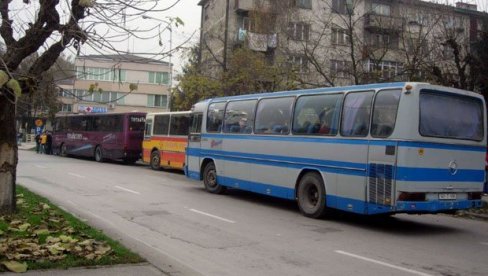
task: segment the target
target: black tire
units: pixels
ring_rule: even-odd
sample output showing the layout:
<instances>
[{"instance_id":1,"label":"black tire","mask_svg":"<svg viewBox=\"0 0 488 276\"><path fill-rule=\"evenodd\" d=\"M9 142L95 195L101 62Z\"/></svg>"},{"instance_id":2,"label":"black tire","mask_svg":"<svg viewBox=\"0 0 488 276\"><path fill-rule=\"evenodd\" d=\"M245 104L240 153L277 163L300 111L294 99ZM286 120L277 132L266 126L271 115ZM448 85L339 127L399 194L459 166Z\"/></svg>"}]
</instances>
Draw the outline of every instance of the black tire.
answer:
<instances>
[{"instance_id":1,"label":"black tire","mask_svg":"<svg viewBox=\"0 0 488 276\"><path fill-rule=\"evenodd\" d=\"M95 150L94 157L95 161L99 162L103 162L104 160L102 148L99 146L97 146Z\"/></svg>"},{"instance_id":2,"label":"black tire","mask_svg":"<svg viewBox=\"0 0 488 276\"><path fill-rule=\"evenodd\" d=\"M151 153L150 161L150 165L151 169L156 170L160 170L160 152L156 150Z\"/></svg>"},{"instance_id":3,"label":"black tire","mask_svg":"<svg viewBox=\"0 0 488 276\"><path fill-rule=\"evenodd\" d=\"M313 172L309 172L302 177L299 183L298 187L297 196L298 204L300 211L304 216L314 218L321 218L325 216L328 212L326 205L326 200L325 198L326 194L324 185L323 181L321 177L318 173Z\"/></svg>"},{"instance_id":4,"label":"black tire","mask_svg":"<svg viewBox=\"0 0 488 276\"><path fill-rule=\"evenodd\" d=\"M63 157L67 157L68 156L67 151L66 145L63 143L60 148L60 152L59 155Z\"/></svg>"},{"instance_id":5,"label":"black tire","mask_svg":"<svg viewBox=\"0 0 488 276\"><path fill-rule=\"evenodd\" d=\"M215 165L212 161L205 165L204 171L203 178L205 188L208 192L216 194L220 194L224 192L225 192L226 188L225 186L222 186L217 183L217 174Z\"/></svg>"}]
</instances>

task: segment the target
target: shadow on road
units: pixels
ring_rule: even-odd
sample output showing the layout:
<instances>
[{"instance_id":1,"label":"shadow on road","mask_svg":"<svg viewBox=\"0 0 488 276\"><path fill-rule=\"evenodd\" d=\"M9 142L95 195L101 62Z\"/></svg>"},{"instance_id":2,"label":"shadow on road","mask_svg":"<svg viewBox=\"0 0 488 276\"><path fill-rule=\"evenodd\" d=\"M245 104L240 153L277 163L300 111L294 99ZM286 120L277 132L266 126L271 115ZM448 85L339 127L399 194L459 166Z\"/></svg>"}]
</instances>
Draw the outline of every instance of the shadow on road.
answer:
<instances>
[{"instance_id":1,"label":"shadow on road","mask_svg":"<svg viewBox=\"0 0 488 276\"><path fill-rule=\"evenodd\" d=\"M385 215L361 215L334 210L327 218L318 220L310 219L312 223L317 224L317 226L333 223L335 228L346 225L354 227L363 228L370 230L398 235L413 236L442 235L463 231L458 228L446 226L436 221L436 215L424 215L421 218L430 218L430 220L425 220L419 221L415 219L420 217L417 215L406 215L402 214L389 216ZM234 189L230 189L226 191L225 196L232 197L233 200L239 200L272 208L293 212L298 214L299 210L295 201L286 200ZM199 192L205 192L203 185L200 187L191 187ZM443 217L445 215L437 215Z\"/></svg>"}]
</instances>

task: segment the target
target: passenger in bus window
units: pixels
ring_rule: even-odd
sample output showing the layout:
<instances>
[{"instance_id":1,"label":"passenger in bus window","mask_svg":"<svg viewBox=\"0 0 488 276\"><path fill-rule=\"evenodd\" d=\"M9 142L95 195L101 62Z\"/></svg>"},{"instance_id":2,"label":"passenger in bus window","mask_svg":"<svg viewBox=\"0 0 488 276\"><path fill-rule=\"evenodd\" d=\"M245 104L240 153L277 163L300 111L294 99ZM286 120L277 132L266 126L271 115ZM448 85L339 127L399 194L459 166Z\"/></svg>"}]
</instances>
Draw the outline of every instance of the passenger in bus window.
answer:
<instances>
[{"instance_id":1,"label":"passenger in bus window","mask_svg":"<svg viewBox=\"0 0 488 276\"><path fill-rule=\"evenodd\" d=\"M239 132L242 133L251 133L252 131L251 127L248 126L248 122L247 118L243 117L241 117L239 121Z\"/></svg>"},{"instance_id":2,"label":"passenger in bus window","mask_svg":"<svg viewBox=\"0 0 488 276\"><path fill-rule=\"evenodd\" d=\"M329 134L330 130L330 126L332 118L333 112L330 110L323 110L320 115L319 117L320 119L320 127L318 131L319 134Z\"/></svg>"}]
</instances>

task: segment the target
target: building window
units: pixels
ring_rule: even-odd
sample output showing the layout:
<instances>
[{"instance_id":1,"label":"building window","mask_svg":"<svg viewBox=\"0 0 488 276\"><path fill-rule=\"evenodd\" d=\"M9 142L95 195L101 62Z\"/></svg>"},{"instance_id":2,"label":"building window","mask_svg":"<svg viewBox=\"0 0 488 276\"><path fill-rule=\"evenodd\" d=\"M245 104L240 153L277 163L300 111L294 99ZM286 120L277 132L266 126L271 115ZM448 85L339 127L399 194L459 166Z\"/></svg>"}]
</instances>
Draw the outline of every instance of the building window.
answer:
<instances>
[{"instance_id":1,"label":"building window","mask_svg":"<svg viewBox=\"0 0 488 276\"><path fill-rule=\"evenodd\" d=\"M58 96L61 97L68 98L72 98L74 97L73 90L71 89L65 89L61 88L58 93Z\"/></svg>"},{"instance_id":2,"label":"building window","mask_svg":"<svg viewBox=\"0 0 488 276\"><path fill-rule=\"evenodd\" d=\"M398 47L398 40L388 34L370 34L370 45L374 47L386 48L391 49L397 49Z\"/></svg>"},{"instance_id":3,"label":"building window","mask_svg":"<svg viewBox=\"0 0 488 276\"><path fill-rule=\"evenodd\" d=\"M368 68L369 72L380 72L383 79L386 80L390 80L402 74L403 70L403 64L399 62L389 61L383 61L377 62L369 59L368 64Z\"/></svg>"},{"instance_id":4,"label":"building window","mask_svg":"<svg viewBox=\"0 0 488 276\"><path fill-rule=\"evenodd\" d=\"M147 104L148 107L166 107L167 103L167 96L165 95L148 95L148 99Z\"/></svg>"},{"instance_id":5,"label":"building window","mask_svg":"<svg viewBox=\"0 0 488 276\"><path fill-rule=\"evenodd\" d=\"M126 81L126 70L118 68L109 68L87 67L81 67L77 66L76 69L76 78L80 80L84 80L107 81L118 81L122 82Z\"/></svg>"},{"instance_id":6,"label":"building window","mask_svg":"<svg viewBox=\"0 0 488 276\"><path fill-rule=\"evenodd\" d=\"M350 71L349 70L351 67L351 62L347 61L335 60L330 60L330 74L335 77L342 77L340 78L348 77L348 75Z\"/></svg>"},{"instance_id":7,"label":"building window","mask_svg":"<svg viewBox=\"0 0 488 276\"><path fill-rule=\"evenodd\" d=\"M292 55L290 56L289 57L289 63L301 73L309 72L308 71L308 60L306 56L300 55Z\"/></svg>"},{"instance_id":8,"label":"building window","mask_svg":"<svg viewBox=\"0 0 488 276\"><path fill-rule=\"evenodd\" d=\"M390 16L391 14L391 9L390 5L383 4L377 3L372 3L372 11L374 14L386 16Z\"/></svg>"},{"instance_id":9,"label":"building window","mask_svg":"<svg viewBox=\"0 0 488 276\"><path fill-rule=\"evenodd\" d=\"M346 45L350 43L350 38L348 34L347 35L347 30L339 28L332 28L331 31L331 44L336 45Z\"/></svg>"},{"instance_id":10,"label":"building window","mask_svg":"<svg viewBox=\"0 0 488 276\"><path fill-rule=\"evenodd\" d=\"M353 0L333 0L332 3L332 11L333 13L342 14L351 14L353 13L354 5Z\"/></svg>"},{"instance_id":11,"label":"building window","mask_svg":"<svg viewBox=\"0 0 488 276\"><path fill-rule=\"evenodd\" d=\"M309 40L310 26L309 24L303 23L293 23L293 22L288 24L288 33L290 38L294 40L307 41Z\"/></svg>"},{"instance_id":12,"label":"building window","mask_svg":"<svg viewBox=\"0 0 488 276\"><path fill-rule=\"evenodd\" d=\"M61 112L72 112L72 105L70 104L62 104L61 108Z\"/></svg>"},{"instance_id":13,"label":"building window","mask_svg":"<svg viewBox=\"0 0 488 276\"><path fill-rule=\"evenodd\" d=\"M295 3L298 8L307 9L312 9L312 1L310 0L296 0Z\"/></svg>"},{"instance_id":14,"label":"building window","mask_svg":"<svg viewBox=\"0 0 488 276\"><path fill-rule=\"evenodd\" d=\"M158 85L165 84L169 84L169 73L167 72L149 72L149 75L148 82L152 84L160 84Z\"/></svg>"}]
</instances>

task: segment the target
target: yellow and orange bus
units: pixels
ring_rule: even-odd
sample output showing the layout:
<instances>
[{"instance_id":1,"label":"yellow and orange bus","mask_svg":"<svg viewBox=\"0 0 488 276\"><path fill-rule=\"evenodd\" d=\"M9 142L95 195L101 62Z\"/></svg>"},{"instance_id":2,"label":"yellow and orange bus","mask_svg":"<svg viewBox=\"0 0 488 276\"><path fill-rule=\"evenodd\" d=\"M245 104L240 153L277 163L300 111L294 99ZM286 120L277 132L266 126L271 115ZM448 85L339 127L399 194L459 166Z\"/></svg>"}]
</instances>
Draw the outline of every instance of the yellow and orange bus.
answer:
<instances>
[{"instance_id":1,"label":"yellow and orange bus","mask_svg":"<svg viewBox=\"0 0 488 276\"><path fill-rule=\"evenodd\" d=\"M150 165L152 169L157 170L161 168L170 169L183 169L185 162L185 150L187 145L190 117L191 111L185 111L181 112L148 113L146 117L145 134L143 144L143 162Z\"/></svg>"}]
</instances>

